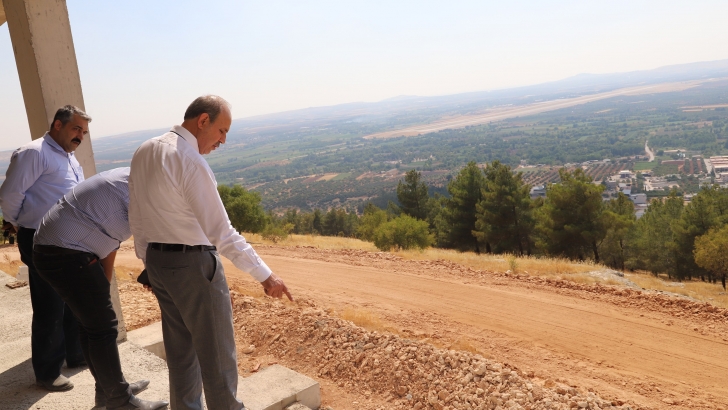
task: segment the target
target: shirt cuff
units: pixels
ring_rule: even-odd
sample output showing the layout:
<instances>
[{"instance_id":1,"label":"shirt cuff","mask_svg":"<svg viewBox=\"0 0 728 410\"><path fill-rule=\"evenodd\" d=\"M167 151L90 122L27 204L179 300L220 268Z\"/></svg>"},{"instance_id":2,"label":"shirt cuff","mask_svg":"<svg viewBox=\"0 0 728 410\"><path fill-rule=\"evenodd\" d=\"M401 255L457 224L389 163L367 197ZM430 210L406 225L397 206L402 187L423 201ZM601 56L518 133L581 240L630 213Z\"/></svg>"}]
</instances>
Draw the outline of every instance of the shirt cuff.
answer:
<instances>
[{"instance_id":1,"label":"shirt cuff","mask_svg":"<svg viewBox=\"0 0 728 410\"><path fill-rule=\"evenodd\" d=\"M268 277L272 274L272 270L263 262L261 260L261 264L249 270L248 272L253 278L259 282L263 282L268 279Z\"/></svg>"}]
</instances>

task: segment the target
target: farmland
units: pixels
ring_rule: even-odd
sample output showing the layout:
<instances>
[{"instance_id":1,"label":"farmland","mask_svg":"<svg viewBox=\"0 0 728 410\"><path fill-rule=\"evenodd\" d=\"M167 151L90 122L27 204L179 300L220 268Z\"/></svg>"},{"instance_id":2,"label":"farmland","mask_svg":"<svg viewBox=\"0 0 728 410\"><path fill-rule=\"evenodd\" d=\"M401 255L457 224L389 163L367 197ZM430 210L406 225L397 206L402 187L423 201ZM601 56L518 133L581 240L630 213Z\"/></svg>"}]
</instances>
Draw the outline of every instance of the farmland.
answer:
<instances>
[{"instance_id":1,"label":"farmland","mask_svg":"<svg viewBox=\"0 0 728 410\"><path fill-rule=\"evenodd\" d=\"M444 97L440 106L421 99L388 102L375 106L356 105L320 109L321 113L317 118L315 110L234 121L226 143L207 158L220 184L241 184L260 193L265 207L272 210L325 208L333 206L357 207L370 200L381 206L396 198L394 190L403 173L414 168L422 172L432 192L445 193L448 182L469 160L481 164L496 160L514 167L521 165L525 180L532 184L557 182L559 167L584 167L588 174L599 180L624 169L636 171L651 170L656 177L674 174L697 175L706 170L697 155L704 157L728 153L728 112L722 105L728 104L728 79L692 84L690 88L663 90L667 92L615 96L546 112L519 116L460 128L450 128L409 137L364 138L373 134L403 129L410 126L434 123L443 119L532 104L541 99L567 99L589 94L554 93L548 96L511 97L499 96L481 102ZM128 165L132 154L140 142L165 130L94 140L94 146L99 170ZM656 157L654 162L644 162L646 140ZM684 183L684 187L692 190L697 184ZM661 163L682 160L679 164ZM413 109L421 103L424 108Z\"/></svg>"}]
</instances>

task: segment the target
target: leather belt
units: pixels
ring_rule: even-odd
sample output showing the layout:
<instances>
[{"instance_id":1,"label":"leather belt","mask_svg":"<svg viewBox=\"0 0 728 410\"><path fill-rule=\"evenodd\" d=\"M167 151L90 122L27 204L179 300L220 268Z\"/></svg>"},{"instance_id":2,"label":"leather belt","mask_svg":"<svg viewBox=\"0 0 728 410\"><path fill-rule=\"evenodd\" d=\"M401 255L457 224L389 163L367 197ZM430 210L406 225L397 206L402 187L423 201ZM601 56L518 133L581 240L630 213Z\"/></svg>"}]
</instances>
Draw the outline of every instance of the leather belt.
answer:
<instances>
[{"instance_id":1,"label":"leather belt","mask_svg":"<svg viewBox=\"0 0 728 410\"><path fill-rule=\"evenodd\" d=\"M155 243L149 243L148 245L149 249L162 251L165 252L192 252L213 251L217 250L215 246L205 245L193 245L177 244Z\"/></svg>"}]
</instances>

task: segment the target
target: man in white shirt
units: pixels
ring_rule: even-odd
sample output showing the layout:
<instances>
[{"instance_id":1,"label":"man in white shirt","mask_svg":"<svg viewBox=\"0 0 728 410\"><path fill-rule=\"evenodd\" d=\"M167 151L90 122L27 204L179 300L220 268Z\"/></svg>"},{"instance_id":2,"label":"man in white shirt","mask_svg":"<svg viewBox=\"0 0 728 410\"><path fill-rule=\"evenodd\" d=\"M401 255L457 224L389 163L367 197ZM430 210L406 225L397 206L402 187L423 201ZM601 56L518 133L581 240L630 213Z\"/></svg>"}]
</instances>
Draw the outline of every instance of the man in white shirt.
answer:
<instances>
[{"instance_id":1,"label":"man in white shirt","mask_svg":"<svg viewBox=\"0 0 728 410\"><path fill-rule=\"evenodd\" d=\"M241 235L232 227L217 190L214 174L202 156L209 153L225 142L232 120L229 104L218 96L198 97L186 110L183 125L174 127L167 133L143 143L133 156L129 181L130 195L129 218L137 256L144 261L149 279L162 311L162 326L170 378L170 404L173 409L202 409L201 395L203 386L208 409L244 410L243 403L237 399L237 363L229 292L218 251L262 284L267 295L279 298L284 294L293 301L284 282L273 273Z\"/></svg>"}]
</instances>

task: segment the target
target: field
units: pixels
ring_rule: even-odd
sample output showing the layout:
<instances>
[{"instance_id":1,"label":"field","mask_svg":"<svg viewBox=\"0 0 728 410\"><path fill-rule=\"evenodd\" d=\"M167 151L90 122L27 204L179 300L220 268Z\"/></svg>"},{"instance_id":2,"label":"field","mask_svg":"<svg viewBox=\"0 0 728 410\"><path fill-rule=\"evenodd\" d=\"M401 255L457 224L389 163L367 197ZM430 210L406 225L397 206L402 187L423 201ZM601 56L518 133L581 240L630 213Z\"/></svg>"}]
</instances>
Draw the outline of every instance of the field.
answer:
<instances>
[{"instance_id":1,"label":"field","mask_svg":"<svg viewBox=\"0 0 728 410\"><path fill-rule=\"evenodd\" d=\"M641 88L640 94L617 91L613 94L581 92L554 92L515 97L511 94L486 93L479 97L441 97L439 105L424 97L379 104L330 107L234 121L226 143L207 158L220 184L239 183L260 193L268 210L328 208L332 206L359 208L369 199L382 206L395 199L394 190L398 181L407 170L414 168L422 172L433 193L444 194L448 181L468 162L484 163L497 160L514 167L523 164L530 168L521 168L528 183L536 184L556 182L558 168L584 166L591 175L602 178L615 170L600 168L592 162L610 159L612 164L627 164L635 170L651 169L658 175L678 173L677 167L643 162L645 140L657 155L657 161L680 159L667 152L677 150L704 157L728 152L728 111L719 106L728 102L728 79L695 83L673 84L667 87ZM94 140L94 149L100 170L126 165L141 140L155 135L158 130L126 136ZM421 126L416 137L367 138L373 135L400 131ZM698 175L703 167L697 159L682 168L686 175ZM684 112L685 107L707 107L699 110ZM686 189L697 185L681 184Z\"/></svg>"},{"instance_id":2,"label":"field","mask_svg":"<svg viewBox=\"0 0 728 410\"><path fill-rule=\"evenodd\" d=\"M618 174L622 170L628 170L632 169L631 163L621 163L619 164L608 163L604 164L600 164L587 168L586 174L592 177L596 181L601 181L605 180L609 177Z\"/></svg>"},{"instance_id":3,"label":"field","mask_svg":"<svg viewBox=\"0 0 728 410\"><path fill-rule=\"evenodd\" d=\"M481 125L510 118L533 115L545 112L562 109L605 99L626 95L636 95L680 91L699 85L702 81L691 81L682 83L674 83L624 88L617 90L585 96L529 104L524 106L493 109L486 113L462 116L436 121L429 124L410 127L399 130L389 131L365 136L366 139L389 138L404 136L414 136L441 131L447 129L457 129L477 125Z\"/></svg>"},{"instance_id":4,"label":"field","mask_svg":"<svg viewBox=\"0 0 728 410\"><path fill-rule=\"evenodd\" d=\"M636 171L640 171L649 170L653 169L657 164L656 162L635 162L632 167L632 170Z\"/></svg>"}]
</instances>

